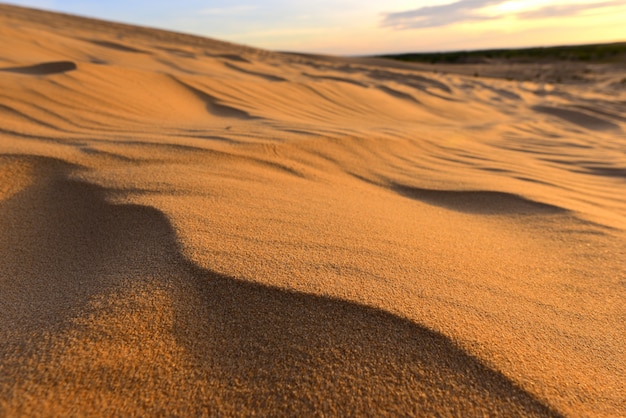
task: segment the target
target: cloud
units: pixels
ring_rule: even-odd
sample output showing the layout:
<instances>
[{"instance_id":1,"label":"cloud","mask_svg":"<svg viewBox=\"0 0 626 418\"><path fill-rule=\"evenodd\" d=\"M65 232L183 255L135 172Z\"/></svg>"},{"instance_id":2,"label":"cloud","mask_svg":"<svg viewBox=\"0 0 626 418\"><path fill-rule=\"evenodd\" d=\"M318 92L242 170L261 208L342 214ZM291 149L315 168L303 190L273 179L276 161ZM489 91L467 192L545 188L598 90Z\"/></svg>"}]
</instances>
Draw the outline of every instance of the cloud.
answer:
<instances>
[{"instance_id":1,"label":"cloud","mask_svg":"<svg viewBox=\"0 0 626 418\"><path fill-rule=\"evenodd\" d=\"M563 2L546 6L540 2L529 2L525 4L519 1L505 0L459 0L453 3L436 6L429 6L401 12L385 13L380 26L400 30L439 27L456 23L482 21L501 18L507 16L514 16L518 19L524 20L573 16L588 10L599 9L614 6L625 6L624 0L613 0L591 3L570 2L569 4ZM525 10L520 12L519 8L510 8L511 5L523 5Z\"/></svg>"},{"instance_id":2,"label":"cloud","mask_svg":"<svg viewBox=\"0 0 626 418\"><path fill-rule=\"evenodd\" d=\"M607 1L598 3L568 4L548 6L538 9L516 14L516 17L522 19L536 19L556 17L564 17L577 15L584 11L615 6L622 6L626 3L622 0L616 1Z\"/></svg>"},{"instance_id":3,"label":"cloud","mask_svg":"<svg viewBox=\"0 0 626 418\"><path fill-rule=\"evenodd\" d=\"M508 0L461 0L454 3L437 6L429 6L403 12L389 13L385 14L381 26L386 27L390 27L397 30L435 27L444 26L454 23L472 21L487 20L495 17L480 14L475 12L487 6L506 2Z\"/></svg>"}]
</instances>

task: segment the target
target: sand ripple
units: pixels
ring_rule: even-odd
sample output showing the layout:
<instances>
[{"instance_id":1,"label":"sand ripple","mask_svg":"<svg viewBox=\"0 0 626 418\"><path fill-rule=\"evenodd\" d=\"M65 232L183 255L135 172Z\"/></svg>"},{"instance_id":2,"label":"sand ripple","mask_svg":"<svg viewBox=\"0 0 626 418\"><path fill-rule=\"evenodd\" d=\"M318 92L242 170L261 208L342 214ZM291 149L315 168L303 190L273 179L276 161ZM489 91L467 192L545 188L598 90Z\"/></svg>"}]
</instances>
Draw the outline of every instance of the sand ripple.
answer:
<instances>
[{"instance_id":1,"label":"sand ripple","mask_svg":"<svg viewBox=\"0 0 626 418\"><path fill-rule=\"evenodd\" d=\"M275 53L197 37L0 5L0 394L0 415L281 415L624 416L626 301L625 95L621 63L574 68L542 63L551 77L568 71L567 83L553 83L532 64L501 67L457 67L414 65L376 60Z\"/></svg>"}]
</instances>

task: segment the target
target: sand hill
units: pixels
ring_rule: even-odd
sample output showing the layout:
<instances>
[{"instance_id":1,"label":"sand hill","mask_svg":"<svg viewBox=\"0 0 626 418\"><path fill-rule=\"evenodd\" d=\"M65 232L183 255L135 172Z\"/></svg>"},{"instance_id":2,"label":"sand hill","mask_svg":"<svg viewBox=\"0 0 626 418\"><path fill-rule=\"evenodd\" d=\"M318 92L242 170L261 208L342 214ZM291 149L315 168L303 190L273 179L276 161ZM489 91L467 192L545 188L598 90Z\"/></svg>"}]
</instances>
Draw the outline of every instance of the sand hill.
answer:
<instances>
[{"instance_id":1,"label":"sand hill","mask_svg":"<svg viewBox=\"0 0 626 418\"><path fill-rule=\"evenodd\" d=\"M379 60L274 53L192 36L0 5L0 416L363 416L487 416L624 416L626 412L626 73L624 65L542 63L493 68L483 63L480 75L469 67L430 66ZM543 74L577 74L558 83Z\"/></svg>"}]
</instances>

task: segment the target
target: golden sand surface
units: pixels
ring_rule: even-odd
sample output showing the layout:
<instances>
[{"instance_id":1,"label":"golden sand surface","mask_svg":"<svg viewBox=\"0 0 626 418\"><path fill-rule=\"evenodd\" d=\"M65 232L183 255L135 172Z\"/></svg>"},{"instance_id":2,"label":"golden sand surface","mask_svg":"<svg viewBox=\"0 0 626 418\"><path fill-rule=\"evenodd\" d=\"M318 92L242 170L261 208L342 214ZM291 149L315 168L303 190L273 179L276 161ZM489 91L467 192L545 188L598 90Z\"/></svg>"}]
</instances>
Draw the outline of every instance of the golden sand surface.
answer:
<instances>
[{"instance_id":1,"label":"golden sand surface","mask_svg":"<svg viewBox=\"0 0 626 418\"><path fill-rule=\"evenodd\" d=\"M542 63L501 66L482 64L478 78L472 68L404 64L381 60L275 53L187 35L0 5L0 416L626 416L626 67L623 63L571 65Z\"/></svg>"}]
</instances>

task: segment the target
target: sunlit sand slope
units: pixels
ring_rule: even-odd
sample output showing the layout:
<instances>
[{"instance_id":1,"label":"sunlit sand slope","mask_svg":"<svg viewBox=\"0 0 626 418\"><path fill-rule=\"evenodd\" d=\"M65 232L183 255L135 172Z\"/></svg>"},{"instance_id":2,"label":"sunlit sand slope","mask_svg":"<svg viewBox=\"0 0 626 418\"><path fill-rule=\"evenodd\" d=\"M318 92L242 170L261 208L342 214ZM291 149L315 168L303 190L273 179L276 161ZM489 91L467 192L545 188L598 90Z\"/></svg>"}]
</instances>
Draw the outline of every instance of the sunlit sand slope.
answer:
<instances>
[{"instance_id":1,"label":"sunlit sand slope","mask_svg":"<svg viewBox=\"0 0 626 418\"><path fill-rule=\"evenodd\" d=\"M625 69L619 64L587 64L576 81L552 85L520 65L519 78L475 77L458 70L383 61L274 53L197 37L0 5L0 416L280 415L285 416L434 415L467 416L623 416L626 412L626 110ZM551 72L566 71L557 64L542 64Z\"/></svg>"}]
</instances>

